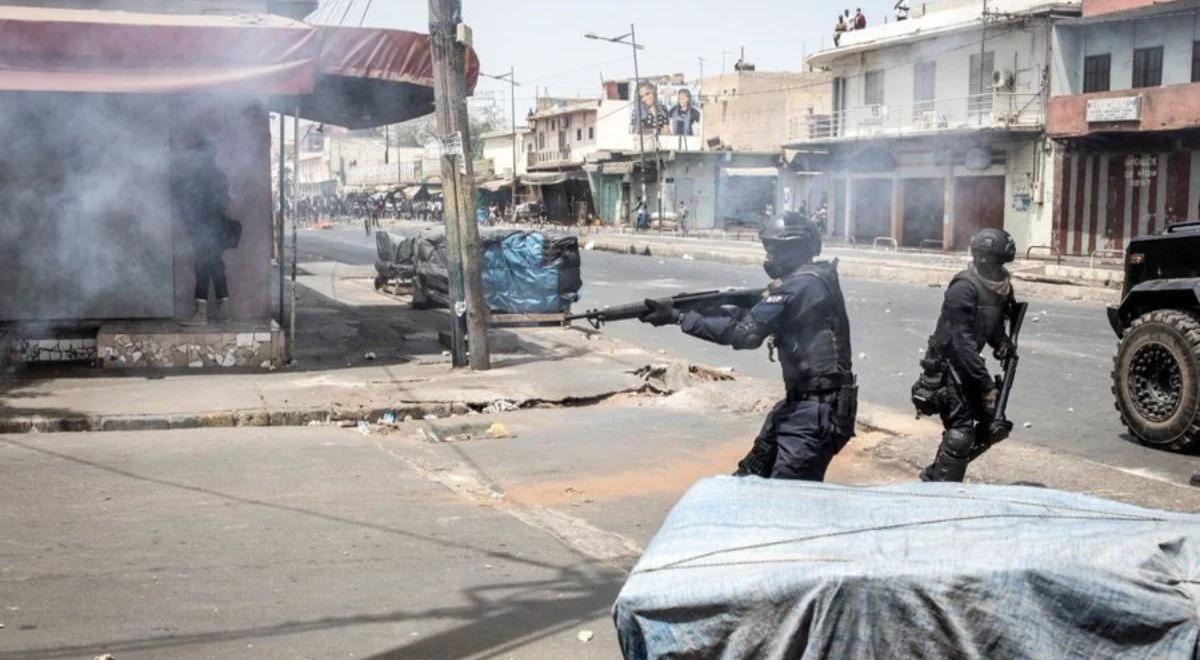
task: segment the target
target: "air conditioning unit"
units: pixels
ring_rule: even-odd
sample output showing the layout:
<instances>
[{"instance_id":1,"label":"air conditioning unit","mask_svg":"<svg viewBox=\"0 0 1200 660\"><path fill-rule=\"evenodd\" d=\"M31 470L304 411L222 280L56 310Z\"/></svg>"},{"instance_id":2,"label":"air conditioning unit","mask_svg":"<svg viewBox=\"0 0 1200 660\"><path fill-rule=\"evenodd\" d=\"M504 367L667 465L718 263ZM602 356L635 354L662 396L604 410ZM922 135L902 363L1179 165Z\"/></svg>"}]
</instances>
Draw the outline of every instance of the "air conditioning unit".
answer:
<instances>
[{"instance_id":1,"label":"air conditioning unit","mask_svg":"<svg viewBox=\"0 0 1200 660\"><path fill-rule=\"evenodd\" d=\"M1006 70L1004 71L993 71L993 87L995 91L1012 91L1015 86L1015 74L1011 71Z\"/></svg>"}]
</instances>

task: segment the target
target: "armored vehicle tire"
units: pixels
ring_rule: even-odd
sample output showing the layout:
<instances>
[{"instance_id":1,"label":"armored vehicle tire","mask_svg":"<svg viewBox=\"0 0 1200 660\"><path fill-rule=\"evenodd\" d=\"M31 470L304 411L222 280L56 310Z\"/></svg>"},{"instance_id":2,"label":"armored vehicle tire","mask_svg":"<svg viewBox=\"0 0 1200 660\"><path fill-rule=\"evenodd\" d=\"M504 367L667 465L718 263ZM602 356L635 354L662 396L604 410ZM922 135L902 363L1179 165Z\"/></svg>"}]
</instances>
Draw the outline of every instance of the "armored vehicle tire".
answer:
<instances>
[{"instance_id":1,"label":"armored vehicle tire","mask_svg":"<svg viewBox=\"0 0 1200 660\"><path fill-rule=\"evenodd\" d=\"M1193 314L1178 310L1159 310L1144 314L1133 321L1122 340L1115 358L1112 379L1115 404L1123 422L1133 435L1146 445L1171 451L1181 451L1200 446L1200 318Z\"/></svg>"}]
</instances>

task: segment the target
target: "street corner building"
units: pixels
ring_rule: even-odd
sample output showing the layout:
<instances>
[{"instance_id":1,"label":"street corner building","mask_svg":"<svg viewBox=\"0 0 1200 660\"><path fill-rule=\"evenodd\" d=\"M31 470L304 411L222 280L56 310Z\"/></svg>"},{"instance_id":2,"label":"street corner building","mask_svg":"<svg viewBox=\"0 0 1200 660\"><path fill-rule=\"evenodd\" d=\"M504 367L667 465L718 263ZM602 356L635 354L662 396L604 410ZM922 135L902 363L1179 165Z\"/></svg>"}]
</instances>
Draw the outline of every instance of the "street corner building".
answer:
<instances>
[{"instance_id":1,"label":"street corner building","mask_svg":"<svg viewBox=\"0 0 1200 660\"><path fill-rule=\"evenodd\" d=\"M1088 255L1122 251L1135 236L1163 231L1170 224L1200 217L1200 4L1184 1L1154 3L1137 0L1085 0L1082 16L1055 24L1053 36L1054 57L1046 131L1065 148L1055 163L1055 184L1059 190L1053 212L1053 245L1062 254Z\"/></svg>"},{"instance_id":2,"label":"street corner building","mask_svg":"<svg viewBox=\"0 0 1200 660\"><path fill-rule=\"evenodd\" d=\"M400 121L433 112L432 59L428 37L403 31L315 26L297 20L315 8L316 2L207 1L163 3L129 1L98 10L0 4L0 185L0 354L6 360L96 360L109 367L269 366L281 360L283 336L272 316L272 248L280 204L272 198L270 111L356 128ZM182 217L177 177L198 139L206 145L227 189L225 216L240 225L240 237L222 253L228 282L229 322L186 327L176 322L190 315L196 295L193 241ZM479 62L470 51L467 60L468 88L473 88Z\"/></svg>"},{"instance_id":3,"label":"street corner building","mask_svg":"<svg viewBox=\"0 0 1200 660\"><path fill-rule=\"evenodd\" d=\"M831 74L831 111L793 122L784 149L789 169L810 173L824 182L831 233L856 243L964 251L971 236L985 228L1005 228L1022 248L1051 242L1053 144L1045 135L1045 99L1053 22L1080 14L1079 1L992 0L982 13L980 2L951 2L922 4L909 19L844 33L837 46L811 55L807 64Z\"/></svg>"}]
</instances>

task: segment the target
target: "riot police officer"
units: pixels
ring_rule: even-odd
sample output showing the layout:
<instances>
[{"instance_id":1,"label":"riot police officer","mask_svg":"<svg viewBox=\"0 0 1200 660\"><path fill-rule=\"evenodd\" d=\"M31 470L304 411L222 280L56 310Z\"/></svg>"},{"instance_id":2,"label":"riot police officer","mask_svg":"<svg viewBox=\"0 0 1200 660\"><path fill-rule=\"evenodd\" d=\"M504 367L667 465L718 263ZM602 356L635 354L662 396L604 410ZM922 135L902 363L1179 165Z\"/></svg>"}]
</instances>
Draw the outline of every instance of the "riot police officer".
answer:
<instances>
[{"instance_id":1,"label":"riot police officer","mask_svg":"<svg viewBox=\"0 0 1200 660\"><path fill-rule=\"evenodd\" d=\"M1005 320L1016 303L1009 274L1003 266L1015 258L1015 241L1002 229L985 229L970 240L972 263L968 269L956 274L947 288L934 334L930 337L927 352L921 363L923 373L913 387L913 400L919 414L939 415L945 430L934 461L919 474L923 481L962 481L969 462L993 444L1007 437L1013 425L1005 420L994 419L998 397L997 383L989 374L981 352L985 345L991 345L995 359L1003 360L1012 355L1015 347L1005 331Z\"/></svg>"},{"instance_id":2,"label":"riot police officer","mask_svg":"<svg viewBox=\"0 0 1200 660\"><path fill-rule=\"evenodd\" d=\"M681 313L669 303L646 299L648 310L640 319L654 325L679 324L684 333L736 349L756 349L768 340L773 351L778 350L787 396L773 407L747 456L740 462L736 475L822 481L830 461L854 434L857 390L852 369L849 324L834 262L812 262L821 251L821 237L814 224L791 217L792 223L772 224L760 236L766 251L764 270L776 281L753 308L726 306L701 312L692 310Z\"/></svg>"}]
</instances>

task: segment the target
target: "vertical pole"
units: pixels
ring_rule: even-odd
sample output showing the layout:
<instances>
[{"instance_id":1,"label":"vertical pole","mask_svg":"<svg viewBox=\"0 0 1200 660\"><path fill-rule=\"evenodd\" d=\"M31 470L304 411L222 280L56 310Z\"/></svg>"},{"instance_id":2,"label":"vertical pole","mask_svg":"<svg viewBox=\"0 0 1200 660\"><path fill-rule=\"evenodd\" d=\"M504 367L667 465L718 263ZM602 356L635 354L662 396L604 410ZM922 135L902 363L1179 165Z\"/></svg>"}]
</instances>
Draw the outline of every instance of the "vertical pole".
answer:
<instances>
[{"instance_id":1,"label":"vertical pole","mask_svg":"<svg viewBox=\"0 0 1200 660\"><path fill-rule=\"evenodd\" d=\"M518 141L515 96L515 68L511 66L509 75L510 83L511 115L513 164L509 211L515 220L515 209L517 197L518 165Z\"/></svg>"},{"instance_id":2,"label":"vertical pole","mask_svg":"<svg viewBox=\"0 0 1200 660\"><path fill-rule=\"evenodd\" d=\"M280 110L279 117L278 186L279 202L279 216L276 255L278 266L279 287L278 292L279 325L281 330L285 327L284 318L284 298L285 276L284 237L286 222L286 191L285 162L286 154L285 141L286 115Z\"/></svg>"},{"instance_id":3,"label":"vertical pole","mask_svg":"<svg viewBox=\"0 0 1200 660\"><path fill-rule=\"evenodd\" d=\"M637 128L639 143L640 165L640 198L642 203L646 203L646 164L644 140L644 133L642 128L643 120L643 105L640 98L640 87L641 83L638 62L636 37L634 24L630 24L630 41L633 53L633 59L635 78L634 87L632 91L633 101L637 110Z\"/></svg>"},{"instance_id":4,"label":"vertical pole","mask_svg":"<svg viewBox=\"0 0 1200 660\"><path fill-rule=\"evenodd\" d=\"M984 63L986 48L986 27L988 8L988 0L982 0L981 27L981 34L979 60L979 75L980 87L978 91L979 96L976 101L976 107L978 114L978 124L982 127L984 110L983 103L983 93L986 88L990 94L990 81L984 81Z\"/></svg>"},{"instance_id":5,"label":"vertical pole","mask_svg":"<svg viewBox=\"0 0 1200 660\"><path fill-rule=\"evenodd\" d=\"M287 339L285 343L285 363L289 364L294 361L296 288L298 249L298 237L297 218L293 217L292 228L291 283L290 288ZM293 193L292 198L294 203L298 203L299 197L299 142L300 138L299 127L299 104L297 104L293 118Z\"/></svg>"},{"instance_id":6,"label":"vertical pole","mask_svg":"<svg viewBox=\"0 0 1200 660\"><path fill-rule=\"evenodd\" d=\"M487 336L488 311L485 305L482 289L481 256L482 248L474 213L473 166L470 154L470 136L465 97L465 45L457 42L456 33L461 20L461 0L429 0L430 31L434 64L435 102L438 132L445 139L457 134L462 141L461 168L454 155L443 154L441 160L448 258L451 283L451 331L453 364L464 367L468 358L464 338L469 342L469 363L472 369L483 370L490 368L490 353Z\"/></svg>"}]
</instances>

